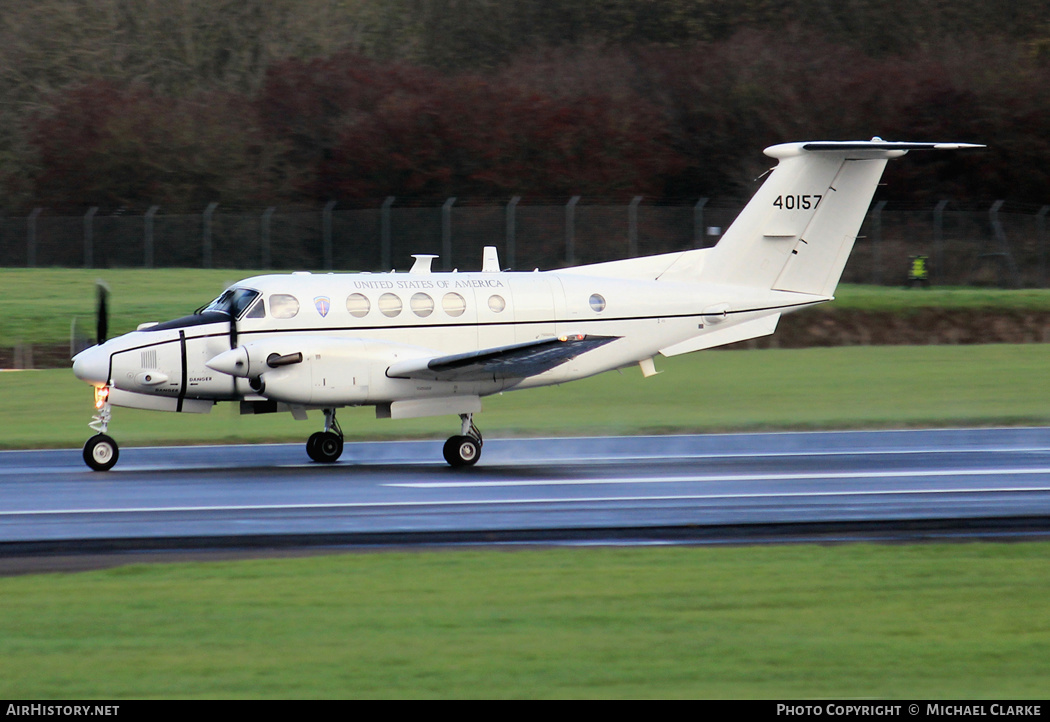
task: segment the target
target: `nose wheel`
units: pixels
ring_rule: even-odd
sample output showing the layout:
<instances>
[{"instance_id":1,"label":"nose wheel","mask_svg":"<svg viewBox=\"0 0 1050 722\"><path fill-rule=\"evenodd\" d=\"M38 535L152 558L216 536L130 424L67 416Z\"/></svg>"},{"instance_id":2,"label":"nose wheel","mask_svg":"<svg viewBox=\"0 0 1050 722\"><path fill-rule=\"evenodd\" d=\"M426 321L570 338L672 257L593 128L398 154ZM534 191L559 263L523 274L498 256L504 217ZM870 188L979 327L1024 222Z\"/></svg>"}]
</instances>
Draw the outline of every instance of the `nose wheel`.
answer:
<instances>
[{"instance_id":1,"label":"nose wheel","mask_svg":"<svg viewBox=\"0 0 1050 722\"><path fill-rule=\"evenodd\" d=\"M314 434L309 437L306 446L307 453L312 460L319 463L332 463L338 460L344 450L343 434L335 418L335 409L325 409L325 430Z\"/></svg>"},{"instance_id":2,"label":"nose wheel","mask_svg":"<svg viewBox=\"0 0 1050 722\"><path fill-rule=\"evenodd\" d=\"M98 433L88 439L83 449L83 458L88 467L95 471L108 471L117 463L119 456L119 449L115 440L107 435L108 425L111 419L111 406L108 401L110 388L107 384L94 389L96 413L89 427Z\"/></svg>"},{"instance_id":3,"label":"nose wheel","mask_svg":"<svg viewBox=\"0 0 1050 722\"><path fill-rule=\"evenodd\" d=\"M473 466L480 458L483 441L481 434L472 421L472 414L461 414L462 426L462 435L451 436L445 443L443 449L444 458L451 467L458 468Z\"/></svg>"},{"instance_id":4,"label":"nose wheel","mask_svg":"<svg viewBox=\"0 0 1050 722\"><path fill-rule=\"evenodd\" d=\"M108 471L116 464L119 456L119 449L117 443L108 435L99 433L89 439L86 443L83 450L83 457L86 464L95 471Z\"/></svg>"}]
</instances>

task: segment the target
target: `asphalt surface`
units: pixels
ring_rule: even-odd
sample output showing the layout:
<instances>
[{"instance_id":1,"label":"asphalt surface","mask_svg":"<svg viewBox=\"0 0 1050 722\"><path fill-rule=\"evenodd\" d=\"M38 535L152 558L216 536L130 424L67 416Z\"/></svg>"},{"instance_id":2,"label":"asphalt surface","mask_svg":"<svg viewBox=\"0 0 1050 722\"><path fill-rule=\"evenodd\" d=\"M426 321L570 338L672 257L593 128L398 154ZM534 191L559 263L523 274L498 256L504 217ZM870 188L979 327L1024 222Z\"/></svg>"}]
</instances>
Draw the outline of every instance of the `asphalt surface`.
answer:
<instances>
[{"instance_id":1,"label":"asphalt surface","mask_svg":"<svg viewBox=\"0 0 1050 722\"><path fill-rule=\"evenodd\" d=\"M1050 532L1050 428L713 435L610 438L487 440L479 466L464 470L449 469L441 459L441 441L347 443L342 459L332 466L310 462L302 445L126 448L112 472L88 471L78 450L0 452L0 558L137 551L286 549L477 543L721 543L764 541L962 538L1033 538Z\"/></svg>"}]
</instances>

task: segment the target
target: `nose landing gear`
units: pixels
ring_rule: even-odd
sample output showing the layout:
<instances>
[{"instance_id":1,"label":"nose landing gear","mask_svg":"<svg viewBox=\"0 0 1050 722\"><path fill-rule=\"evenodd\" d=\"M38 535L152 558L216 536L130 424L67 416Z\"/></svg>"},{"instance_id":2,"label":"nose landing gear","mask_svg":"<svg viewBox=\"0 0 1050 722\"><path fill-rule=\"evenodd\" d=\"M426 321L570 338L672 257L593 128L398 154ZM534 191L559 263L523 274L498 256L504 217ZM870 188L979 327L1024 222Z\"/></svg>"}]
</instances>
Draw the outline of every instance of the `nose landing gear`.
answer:
<instances>
[{"instance_id":1,"label":"nose landing gear","mask_svg":"<svg viewBox=\"0 0 1050 722\"><path fill-rule=\"evenodd\" d=\"M119 457L119 449L115 440L106 434L111 416L111 407L108 401L109 385L95 388L95 401L96 413L89 427L98 432L86 442L83 451L83 458L85 462L93 471L107 471L115 465Z\"/></svg>"},{"instance_id":2,"label":"nose landing gear","mask_svg":"<svg viewBox=\"0 0 1050 722\"><path fill-rule=\"evenodd\" d=\"M462 423L461 435L452 436L446 442L443 448L443 454L446 461L454 468L473 466L480 458L483 441L481 433L473 422L471 413L460 415Z\"/></svg>"},{"instance_id":3,"label":"nose landing gear","mask_svg":"<svg viewBox=\"0 0 1050 722\"><path fill-rule=\"evenodd\" d=\"M311 459L320 463L333 463L341 456L344 444L343 439L343 433L335 417L335 409L324 409L325 421L325 431L317 432L310 436L306 445L306 450Z\"/></svg>"}]
</instances>

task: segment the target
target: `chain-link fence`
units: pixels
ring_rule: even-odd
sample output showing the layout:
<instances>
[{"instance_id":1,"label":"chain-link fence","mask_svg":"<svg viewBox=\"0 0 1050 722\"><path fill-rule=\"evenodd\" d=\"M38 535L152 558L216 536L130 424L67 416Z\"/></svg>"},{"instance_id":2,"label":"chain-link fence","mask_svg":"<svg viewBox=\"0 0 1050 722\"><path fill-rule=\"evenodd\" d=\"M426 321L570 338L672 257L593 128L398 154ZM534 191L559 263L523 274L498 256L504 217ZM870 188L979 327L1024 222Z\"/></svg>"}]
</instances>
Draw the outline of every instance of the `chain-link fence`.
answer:
<instances>
[{"instance_id":1,"label":"chain-link fence","mask_svg":"<svg viewBox=\"0 0 1050 722\"><path fill-rule=\"evenodd\" d=\"M640 197L625 205L594 205L575 197L560 205L529 205L516 198L499 205L457 205L455 198L431 207L398 207L393 198L374 208L342 210L333 202L313 211L282 212L275 208L230 212L213 203L197 214L164 215L155 206L143 215L108 215L93 209L81 217L58 216L38 208L28 215L0 217L0 267L208 267L358 271L379 271L408 267L415 252L440 255L434 268L472 270L480 267L483 245L497 246L503 267L519 270L547 269L714 245L744 205L706 200L680 205L645 204ZM845 282L892 285L906 283L914 257L924 257L930 283L937 285L995 285L1007 287L1047 287L1047 220L1049 208L1008 208L1001 202L964 206L944 201L925 209L893 209L880 202L872 205L845 271Z\"/></svg>"}]
</instances>

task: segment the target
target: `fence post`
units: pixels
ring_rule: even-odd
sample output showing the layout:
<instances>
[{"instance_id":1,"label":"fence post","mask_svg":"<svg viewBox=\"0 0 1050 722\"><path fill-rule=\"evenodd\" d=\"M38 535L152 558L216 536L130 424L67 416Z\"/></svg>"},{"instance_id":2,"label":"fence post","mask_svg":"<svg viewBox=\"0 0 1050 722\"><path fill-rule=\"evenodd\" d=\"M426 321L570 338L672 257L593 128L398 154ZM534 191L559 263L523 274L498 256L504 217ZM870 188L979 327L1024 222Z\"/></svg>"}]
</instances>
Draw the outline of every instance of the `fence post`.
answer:
<instances>
[{"instance_id":1,"label":"fence post","mask_svg":"<svg viewBox=\"0 0 1050 722\"><path fill-rule=\"evenodd\" d=\"M213 202L208 205L203 213L202 263L204 268L212 268L212 217L219 202Z\"/></svg>"},{"instance_id":2,"label":"fence post","mask_svg":"<svg viewBox=\"0 0 1050 722\"><path fill-rule=\"evenodd\" d=\"M939 282L943 284L947 282L947 274L943 234L943 221L944 211L951 201L947 200L940 200L936 205L934 211L934 232L935 266L936 272L939 276Z\"/></svg>"},{"instance_id":3,"label":"fence post","mask_svg":"<svg viewBox=\"0 0 1050 722\"><path fill-rule=\"evenodd\" d=\"M98 210L98 207L91 207L84 216L83 221L84 249L84 258L83 262L84 268L92 268L94 264L93 257L93 219Z\"/></svg>"},{"instance_id":4,"label":"fence post","mask_svg":"<svg viewBox=\"0 0 1050 722\"><path fill-rule=\"evenodd\" d=\"M1000 257L1005 264L1007 269L1012 277L1011 281L1014 287L1022 287L1021 279L999 218L999 211L1005 200L997 200L988 211L992 228L1000 250L986 255Z\"/></svg>"},{"instance_id":5,"label":"fence post","mask_svg":"<svg viewBox=\"0 0 1050 722\"><path fill-rule=\"evenodd\" d=\"M451 240L451 211L453 204L457 201L456 197L449 197L442 206L442 254L444 262L444 270L448 271L452 269L451 260L452 251Z\"/></svg>"},{"instance_id":6,"label":"fence post","mask_svg":"<svg viewBox=\"0 0 1050 722\"><path fill-rule=\"evenodd\" d=\"M1046 245L1046 217L1048 212L1050 212L1050 205L1044 205L1037 215L1037 226L1039 253L1040 284L1043 288L1047 287Z\"/></svg>"},{"instance_id":7,"label":"fence post","mask_svg":"<svg viewBox=\"0 0 1050 722\"><path fill-rule=\"evenodd\" d=\"M42 208L35 208L30 214L27 219L27 267L35 267L36 263L37 239L37 218L42 211Z\"/></svg>"},{"instance_id":8,"label":"fence post","mask_svg":"<svg viewBox=\"0 0 1050 722\"><path fill-rule=\"evenodd\" d=\"M504 261L507 268L514 268L516 262L515 258L516 248L516 208L521 198L520 196L513 196L507 205L506 210L506 238L505 257Z\"/></svg>"},{"instance_id":9,"label":"fence post","mask_svg":"<svg viewBox=\"0 0 1050 722\"><path fill-rule=\"evenodd\" d=\"M642 196L635 196L629 204L628 213L628 257L632 258L638 256L638 206L642 200Z\"/></svg>"},{"instance_id":10,"label":"fence post","mask_svg":"<svg viewBox=\"0 0 1050 722\"><path fill-rule=\"evenodd\" d=\"M271 247L271 226L272 216L275 211L275 207L268 207L263 213L261 221L261 260L263 269L269 270L272 264Z\"/></svg>"},{"instance_id":11,"label":"fence post","mask_svg":"<svg viewBox=\"0 0 1050 722\"><path fill-rule=\"evenodd\" d=\"M392 265L391 232L391 208L395 200L395 196L388 196L384 201L381 207L381 213L380 217L381 225L380 229L381 239L381 259L380 266L381 270L391 269Z\"/></svg>"},{"instance_id":12,"label":"fence post","mask_svg":"<svg viewBox=\"0 0 1050 722\"><path fill-rule=\"evenodd\" d=\"M694 207L693 212L693 248L702 248L704 245L704 234L705 230L704 217L704 208L710 199L701 197Z\"/></svg>"},{"instance_id":13,"label":"fence post","mask_svg":"<svg viewBox=\"0 0 1050 722\"><path fill-rule=\"evenodd\" d=\"M331 272L333 264L332 235L332 212L337 203L335 200L331 200L324 206L322 217L323 269Z\"/></svg>"},{"instance_id":14,"label":"fence post","mask_svg":"<svg viewBox=\"0 0 1050 722\"><path fill-rule=\"evenodd\" d=\"M147 211L144 218L144 268L152 268L154 264L154 219L156 214L159 209L159 205L153 205Z\"/></svg>"},{"instance_id":15,"label":"fence post","mask_svg":"<svg viewBox=\"0 0 1050 722\"><path fill-rule=\"evenodd\" d=\"M881 258L881 247L882 237L881 214L883 209L887 203L886 201L879 201L875 206L872 216L872 231L873 247L872 256L873 260L872 279L873 284L877 285L881 284L882 279Z\"/></svg>"},{"instance_id":16,"label":"fence post","mask_svg":"<svg viewBox=\"0 0 1050 722\"><path fill-rule=\"evenodd\" d=\"M565 230L566 242L566 255L565 257L566 265L571 266L575 264L575 207L581 197L579 196L573 196L566 206Z\"/></svg>"}]
</instances>

